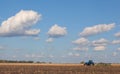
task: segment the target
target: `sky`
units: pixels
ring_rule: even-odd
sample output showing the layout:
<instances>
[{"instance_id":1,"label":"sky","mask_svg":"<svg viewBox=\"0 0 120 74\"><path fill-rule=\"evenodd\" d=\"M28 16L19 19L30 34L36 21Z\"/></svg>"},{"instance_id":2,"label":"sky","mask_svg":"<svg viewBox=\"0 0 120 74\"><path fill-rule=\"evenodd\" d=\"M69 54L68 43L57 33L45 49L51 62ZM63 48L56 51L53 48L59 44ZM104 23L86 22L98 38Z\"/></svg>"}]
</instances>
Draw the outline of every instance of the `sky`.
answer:
<instances>
[{"instance_id":1,"label":"sky","mask_svg":"<svg viewBox=\"0 0 120 74\"><path fill-rule=\"evenodd\" d=\"M0 3L0 10L1 8L0 15L0 59L5 60L24 60L28 61L28 60L45 62L62 63L79 63L82 61L94 60L96 62L118 63L120 63L120 8L120 1L118 0L31 0L27 1L23 0L1 0Z\"/></svg>"}]
</instances>

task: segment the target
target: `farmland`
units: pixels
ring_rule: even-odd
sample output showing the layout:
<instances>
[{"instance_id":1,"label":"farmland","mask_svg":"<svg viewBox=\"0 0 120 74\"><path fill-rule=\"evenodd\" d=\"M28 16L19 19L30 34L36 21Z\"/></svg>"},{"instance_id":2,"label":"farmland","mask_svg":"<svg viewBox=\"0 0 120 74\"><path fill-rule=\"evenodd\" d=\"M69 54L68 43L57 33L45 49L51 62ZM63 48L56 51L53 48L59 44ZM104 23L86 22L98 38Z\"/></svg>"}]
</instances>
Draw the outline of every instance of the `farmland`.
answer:
<instances>
[{"instance_id":1,"label":"farmland","mask_svg":"<svg viewBox=\"0 0 120 74\"><path fill-rule=\"evenodd\" d=\"M111 66L84 66L80 64L39 64L23 63L0 63L0 74L120 74L120 65L114 64L116 65L112 64Z\"/></svg>"}]
</instances>

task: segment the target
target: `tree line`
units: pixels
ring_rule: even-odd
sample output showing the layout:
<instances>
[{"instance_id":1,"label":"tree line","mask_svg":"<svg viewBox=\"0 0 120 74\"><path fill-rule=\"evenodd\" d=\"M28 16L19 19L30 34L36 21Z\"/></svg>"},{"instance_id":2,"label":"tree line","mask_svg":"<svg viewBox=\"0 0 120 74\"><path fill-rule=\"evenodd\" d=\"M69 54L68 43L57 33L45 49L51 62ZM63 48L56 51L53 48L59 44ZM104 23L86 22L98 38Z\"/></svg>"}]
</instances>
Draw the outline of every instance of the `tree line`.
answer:
<instances>
[{"instance_id":1,"label":"tree line","mask_svg":"<svg viewBox=\"0 0 120 74\"><path fill-rule=\"evenodd\" d=\"M20 61L14 60L16 61L12 60L0 60L0 63L34 63L34 61Z\"/></svg>"},{"instance_id":2,"label":"tree line","mask_svg":"<svg viewBox=\"0 0 120 74\"><path fill-rule=\"evenodd\" d=\"M52 62L42 62L38 61L34 62L35 61L26 61L22 60L24 61L12 60L0 60L0 63L35 63L46 64L47 63L52 64Z\"/></svg>"}]
</instances>

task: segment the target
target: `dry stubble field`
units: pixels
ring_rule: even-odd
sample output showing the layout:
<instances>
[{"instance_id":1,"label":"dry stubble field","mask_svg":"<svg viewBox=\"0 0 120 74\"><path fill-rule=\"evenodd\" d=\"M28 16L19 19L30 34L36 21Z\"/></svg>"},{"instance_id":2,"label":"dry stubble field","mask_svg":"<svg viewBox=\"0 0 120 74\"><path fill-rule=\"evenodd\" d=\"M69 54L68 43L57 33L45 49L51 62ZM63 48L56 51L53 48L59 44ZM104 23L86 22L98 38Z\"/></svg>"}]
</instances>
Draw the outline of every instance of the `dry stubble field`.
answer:
<instances>
[{"instance_id":1,"label":"dry stubble field","mask_svg":"<svg viewBox=\"0 0 120 74\"><path fill-rule=\"evenodd\" d=\"M17 64L11 63L12 64L8 63L0 63L0 74L120 74L120 65L114 64L116 65L108 66L84 66L80 64L25 64L15 63Z\"/></svg>"}]
</instances>

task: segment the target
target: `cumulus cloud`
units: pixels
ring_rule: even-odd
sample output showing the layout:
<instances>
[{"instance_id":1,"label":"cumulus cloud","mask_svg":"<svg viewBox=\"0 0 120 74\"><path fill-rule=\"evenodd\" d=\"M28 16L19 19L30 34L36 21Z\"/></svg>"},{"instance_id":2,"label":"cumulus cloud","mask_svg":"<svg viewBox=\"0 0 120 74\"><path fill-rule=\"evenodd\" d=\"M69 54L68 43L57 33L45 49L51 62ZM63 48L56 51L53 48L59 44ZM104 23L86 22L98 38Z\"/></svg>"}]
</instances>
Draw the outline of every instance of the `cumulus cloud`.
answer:
<instances>
[{"instance_id":1,"label":"cumulus cloud","mask_svg":"<svg viewBox=\"0 0 120 74\"><path fill-rule=\"evenodd\" d=\"M78 53L74 53L70 52L69 54L68 52L68 56L75 57L79 57L81 55Z\"/></svg>"},{"instance_id":2,"label":"cumulus cloud","mask_svg":"<svg viewBox=\"0 0 120 74\"><path fill-rule=\"evenodd\" d=\"M113 54L111 55L116 56L117 54L117 52L113 52Z\"/></svg>"},{"instance_id":3,"label":"cumulus cloud","mask_svg":"<svg viewBox=\"0 0 120 74\"><path fill-rule=\"evenodd\" d=\"M120 32L119 32L115 34L116 37L120 37Z\"/></svg>"},{"instance_id":4,"label":"cumulus cloud","mask_svg":"<svg viewBox=\"0 0 120 74\"><path fill-rule=\"evenodd\" d=\"M113 39L112 44L120 44L120 40L114 40Z\"/></svg>"},{"instance_id":5,"label":"cumulus cloud","mask_svg":"<svg viewBox=\"0 0 120 74\"><path fill-rule=\"evenodd\" d=\"M98 51L105 50L107 48L104 46L97 46L93 48L95 49L93 50Z\"/></svg>"},{"instance_id":6,"label":"cumulus cloud","mask_svg":"<svg viewBox=\"0 0 120 74\"><path fill-rule=\"evenodd\" d=\"M54 39L53 38L49 38L45 41L49 43L54 41Z\"/></svg>"},{"instance_id":7,"label":"cumulus cloud","mask_svg":"<svg viewBox=\"0 0 120 74\"><path fill-rule=\"evenodd\" d=\"M109 41L107 39L103 38L97 39L99 40L89 41L88 39L84 38L80 38L74 41L71 42L77 46L72 49L78 51L78 50L82 51L86 51L90 49L88 48L92 48L96 51L105 50L107 45L109 44Z\"/></svg>"},{"instance_id":8,"label":"cumulus cloud","mask_svg":"<svg viewBox=\"0 0 120 74\"><path fill-rule=\"evenodd\" d=\"M111 23L113 24L101 24L90 27L86 27L80 34L82 36L88 36L93 35L104 32L108 31L115 27L115 23Z\"/></svg>"},{"instance_id":9,"label":"cumulus cloud","mask_svg":"<svg viewBox=\"0 0 120 74\"><path fill-rule=\"evenodd\" d=\"M92 46L104 46L108 44L109 43L108 40L107 40L103 38L100 38L102 39L92 41Z\"/></svg>"},{"instance_id":10,"label":"cumulus cloud","mask_svg":"<svg viewBox=\"0 0 120 74\"><path fill-rule=\"evenodd\" d=\"M80 50L84 51L89 49L86 47L78 47L80 46L73 48L73 50L80 51L78 50L82 51Z\"/></svg>"},{"instance_id":11,"label":"cumulus cloud","mask_svg":"<svg viewBox=\"0 0 120 74\"><path fill-rule=\"evenodd\" d=\"M36 12L32 10L21 10L21 11L16 14L17 15L12 16L6 20L2 22L1 26L0 27L0 36L3 37L19 36L35 36L39 34L40 33L40 29L31 29L33 25L37 23L41 18L41 14L39 14Z\"/></svg>"},{"instance_id":12,"label":"cumulus cloud","mask_svg":"<svg viewBox=\"0 0 120 74\"><path fill-rule=\"evenodd\" d=\"M72 49L74 50L79 50L83 51L88 50L89 43L90 43L88 39L84 38L80 38L71 42L76 45L78 45Z\"/></svg>"},{"instance_id":13,"label":"cumulus cloud","mask_svg":"<svg viewBox=\"0 0 120 74\"><path fill-rule=\"evenodd\" d=\"M54 58L56 56L50 55L49 54L48 58Z\"/></svg>"},{"instance_id":14,"label":"cumulus cloud","mask_svg":"<svg viewBox=\"0 0 120 74\"><path fill-rule=\"evenodd\" d=\"M104 50L106 49L106 45L108 45L109 41L107 39L101 38L102 39L95 40L91 42L91 44L94 48L95 51L99 51Z\"/></svg>"},{"instance_id":15,"label":"cumulus cloud","mask_svg":"<svg viewBox=\"0 0 120 74\"><path fill-rule=\"evenodd\" d=\"M82 46L87 45L88 45L89 41L88 39L84 38L80 38L74 41L71 42L74 44Z\"/></svg>"},{"instance_id":16,"label":"cumulus cloud","mask_svg":"<svg viewBox=\"0 0 120 74\"><path fill-rule=\"evenodd\" d=\"M41 39L39 37L35 37L34 40L36 40L36 41Z\"/></svg>"},{"instance_id":17,"label":"cumulus cloud","mask_svg":"<svg viewBox=\"0 0 120 74\"><path fill-rule=\"evenodd\" d=\"M26 54L25 57L28 58L44 58L45 56L41 54Z\"/></svg>"},{"instance_id":18,"label":"cumulus cloud","mask_svg":"<svg viewBox=\"0 0 120 74\"><path fill-rule=\"evenodd\" d=\"M120 50L120 47L117 49Z\"/></svg>"},{"instance_id":19,"label":"cumulus cloud","mask_svg":"<svg viewBox=\"0 0 120 74\"><path fill-rule=\"evenodd\" d=\"M49 37L54 38L62 37L66 35L67 33L66 27L62 27L57 25L56 23L55 25L50 28L48 32Z\"/></svg>"}]
</instances>

